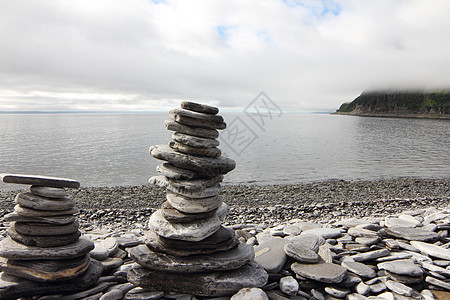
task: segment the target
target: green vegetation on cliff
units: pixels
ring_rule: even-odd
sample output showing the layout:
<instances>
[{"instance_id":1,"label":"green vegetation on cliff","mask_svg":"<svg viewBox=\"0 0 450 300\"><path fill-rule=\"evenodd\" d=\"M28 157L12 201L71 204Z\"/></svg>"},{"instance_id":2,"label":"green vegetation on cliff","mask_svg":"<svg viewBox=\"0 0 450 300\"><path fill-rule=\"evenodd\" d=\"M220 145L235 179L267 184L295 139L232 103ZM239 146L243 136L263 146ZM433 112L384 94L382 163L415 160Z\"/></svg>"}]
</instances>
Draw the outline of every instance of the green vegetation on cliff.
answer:
<instances>
[{"instance_id":1,"label":"green vegetation on cliff","mask_svg":"<svg viewBox=\"0 0 450 300\"><path fill-rule=\"evenodd\" d=\"M450 114L450 90L429 92L421 91L386 91L364 92L351 102L342 104L336 113L341 113L359 115L425 115L444 116Z\"/></svg>"}]
</instances>

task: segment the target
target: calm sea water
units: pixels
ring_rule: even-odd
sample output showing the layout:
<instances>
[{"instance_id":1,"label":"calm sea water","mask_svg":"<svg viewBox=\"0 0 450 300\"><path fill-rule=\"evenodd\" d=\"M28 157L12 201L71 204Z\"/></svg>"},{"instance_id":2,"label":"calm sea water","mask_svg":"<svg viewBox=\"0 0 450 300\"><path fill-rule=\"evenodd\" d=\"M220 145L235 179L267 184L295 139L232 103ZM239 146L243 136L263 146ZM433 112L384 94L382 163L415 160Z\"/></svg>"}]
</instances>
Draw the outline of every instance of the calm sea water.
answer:
<instances>
[{"instance_id":1,"label":"calm sea water","mask_svg":"<svg viewBox=\"0 0 450 300\"><path fill-rule=\"evenodd\" d=\"M439 178L450 178L450 120L379 118L369 118L320 114L286 114L266 120L261 127L246 115L223 115L227 123L233 125L221 134L221 148L224 154L237 162L237 168L226 176L225 182L234 183L276 184L317 181L331 179L370 179L404 177ZM163 121L168 119L167 114L0 114L1 129L0 134L0 172L37 174L77 179L85 186L145 185L149 177L157 174L155 167L161 162L148 155L149 145L166 144L171 138L171 132L164 130ZM246 129L247 135L234 141L231 129ZM0 189L15 188L10 185L0 184Z\"/></svg>"}]
</instances>

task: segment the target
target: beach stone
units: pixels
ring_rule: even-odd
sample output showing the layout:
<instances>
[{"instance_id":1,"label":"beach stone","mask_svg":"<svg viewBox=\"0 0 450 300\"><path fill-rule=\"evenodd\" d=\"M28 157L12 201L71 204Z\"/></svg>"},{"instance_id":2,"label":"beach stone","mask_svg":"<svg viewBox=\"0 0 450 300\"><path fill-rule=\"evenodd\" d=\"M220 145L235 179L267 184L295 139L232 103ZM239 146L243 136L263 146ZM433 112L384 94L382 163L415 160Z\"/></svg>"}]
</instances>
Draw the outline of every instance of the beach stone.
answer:
<instances>
[{"instance_id":1,"label":"beach stone","mask_svg":"<svg viewBox=\"0 0 450 300\"><path fill-rule=\"evenodd\" d=\"M172 239L177 239L187 241L200 241L210 236L217 231L220 227L220 221L216 215L208 219L197 221L185 223L171 223L166 220L162 215L161 210L157 210L156 212L151 215L149 222L149 228L156 233L161 236Z\"/></svg>"},{"instance_id":2,"label":"beach stone","mask_svg":"<svg viewBox=\"0 0 450 300\"><path fill-rule=\"evenodd\" d=\"M366 278L373 278L377 275L376 274L375 270L364 264L359 262L354 262L346 260L344 260L340 265L346 268L351 272L359 276Z\"/></svg>"},{"instance_id":3,"label":"beach stone","mask_svg":"<svg viewBox=\"0 0 450 300\"><path fill-rule=\"evenodd\" d=\"M166 195L166 199L169 204L174 208L180 211L180 212L193 214L198 213L206 213L217 209L222 204L222 200L219 196L215 196L203 198L191 198L187 197L167 191Z\"/></svg>"},{"instance_id":4,"label":"beach stone","mask_svg":"<svg viewBox=\"0 0 450 300\"><path fill-rule=\"evenodd\" d=\"M262 289L258 288L242 288L235 294L229 299L232 300L269 300L268 296L266 294Z\"/></svg>"},{"instance_id":5,"label":"beach stone","mask_svg":"<svg viewBox=\"0 0 450 300\"><path fill-rule=\"evenodd\" d=\"M412 296L414 291L412 288L405 285L396 281L388 280L385 284L389 290L390 290L398 294L409 297L410 296Z\"/></svg>"},{"instance_id":6,"label":"beach stone","mask_svg":"<svg viewBox=\"0 0 450 300\"><path fill-rule=\"evenodd\" d=\"M414 263L414 261L410 259L406 259L404 260L400 260L390 261L384 262L377 264L378 269L382 270L386 270L390 272L395 274L415 277L420 276L424 273L420 265Z\"/></svg>"},{"instance_id":7,"label":"beach stone","mask_svg":"<svg viewBox=\"0 0 450 300\"><path fill-rule=\"evenodd\" d=\"M220 157L222 153L220 149L216 148L200 148L187 145L186 145L173 140L168 143L169 147L173 149L178 152L191 155L200 156L210 157L213 158Z\"/></svg>"},{"instance_id":8,"label":"beach stone","mask_svg":"<svg viewBox=\"0 0 450 300\"><path fill-rule=\"evenodd\" d=\"M163 145L150 146L150 153L154 158L164 160L172 164L177 167L186 169L197 172L203 173L209 176L216 176L219 174L225 174L229 172L235 168L235 162L229 158L221 157L216 158L192 156L176 152L168 146Z\"/></svg>"},{"instance_id":9,"label":"beach stone","mask_svg":"<svg viewBox=\"0 0 450 300\"><path fill-rule=\"evenodd\" d=\"M166 130L174 131L194 136L202 137L206 138L215 139L219 137L219 133L216 129L212 129L196 127L186 125L176 122L172 120L165 120L164 125Z\"/></svg>"},{"instance_id":10,"label":"beach stone","mask_svg":"<svg viewBox=\"0 0 450 300\"><path fill-rule=\"evenodd\" d=\"M203 220L211 217L215 215L217 211L217 209L209 211L210 212L200 213L189 213L191 214L184 213L172 207L168 201L165 201L161 206L161 212L163 216L167 221L175 223L181 223L190 222L198 220Z\"/></svg>"},{"instance_id":11,"label":"beach stone","mask_svg":"<svg viewBox=\"0 0 450 300\"><path fill-rule=\"evenodd\" d=\"M53 177L34 175L19 174L15 174L1 173L0 178L4 183L9 183L31 185L60 188L69 188L78 189L80 186L80 182L70 179Z\"/></svg>"},{"instance_id":12,"label":"beach stone","mask_svg":"<svg viewBox=\"0 0 450 300\"><path fill-rule=\"evenodd\" d=\"M300 235L302 231L299 226L298 226L294 224L292 225L288 225L284 227L283 232L285 235L290 236L296 236Z\"/></svg>"},{"instance_id":13,"label":"beach stone","mask_svg":"<svg viewBox=\"0 0 450 300\"><path fill-rule=\"evenodd\" d=\"M145 242L150 249L157 252L165 253L176 256L184 256L204 254L209 254L220 251L225 251L236 247L239 243L232 229L221 226L219 230L212 235L198 242L191 242L165 238L157 235L153 232L146 232L145 237Z\"/></svg>"},{"instance_id":14,"label":"beach stone","mask_svg":"<svg viewBox=\"0 0 450 300\"><path fill-rule=\"evenodd\" d=\"M284 276L286 277L282 277L279 282L280 290L284 293L288 295L296 295L299 289L299 283L291 276Z\"/></svg>"},{"instance_id":15,"label":"beach stone","mask_svg":"<svg viewBox=\"0 0 450 300\"><path fill-rule=\"evenodd\" d=\"M115 254L119 249L119 244L118 240L114 237L108 237L105 239L100 241L100 244L108 250L108 255L110 256Z\"/></svg>"},{"instance_id":16,"label":"beach stone","mask_svg":"<svg viewBox=\"0 0 450 300\"><path fill-rule=\"evenodd\" d=\"M440 259L446 260L450 260L450 250L436 245L423 242L419 241L410 241L411 245L430 256L433 257Z\"/></svg>"},{"instance_id":17,"label":"beach stone","mask_svg":"<svg viewBox=\"0 0 450 300\"><path fill-rule=\"evenodd\" d=\"M0 270L4 272L12 274L19 277L39 282L46 282L63 281L77 277L87 270L90 262L88 255L84 255L77 258L65 260L54 260L50 259L42 260L8 260L0 257Z\"/></svg>"},{"instance_id":18,"label":"beach stone","mask_svg":"<svg viewBox=\"0 0 450 300\"><path fill-rule=\"evenodd\" d=\"M94 248L91 252L90 250L90 257L91 257L97 260L102 261L108 258L109 254L109 252L107 248L103 246L100 242L94 242Z\"/></svg>"},{"instance_id":19,"label":"beach stone","mask_svg":"<svg viewBox=\"0 0 450 300\"><path fill-rule=\"evenodd\" d=\"M303 235L293 237L289 239L290 243L292 243L301 244L310 249L316 252L318 251L320 246L324 244L325 244L325 239L322 237L317 235L309 234L301 234Z\"/></svg>"},{"instance_id":20,"label":"beach stone","mask_svg":"<svg viewBox=\"0 0 450 300\"><path fill-rule=\"evenodd\" d=\"M59 198L64 198L66 197L66 193L64 189L65 188L57 188L41 186L36 186L34 185L30 187L30 189L31 193L35 195L50 198L54 198L58 199Z\"/></svg>"},{"instance_id":21,"label":"beach stone","mask_svg":"<svg viewBox=\"0 0 450 300\"><path fill-rule=\"evenodd\" d=\"M368 251L370 252L361 253L350 256L353 260L359 262L366 261L374 259L381 257L388 256L390 253L390 251L386 249L379 249L381 250Z\"/></svg>"},{"instance_id":22,"label":"beach stone","mask_svg":"<svg viewBox=\"0 0 450 300\"><path fill-rule=\"evenodd\" d=\"M103 266L104 270L108 270L115 269L119 267L124 263L122 259L118 258L113 258L109 257L104 260L100 261L99 261Z\"/></svg>"},{"instance_id":23,"label":"beach stone","mask_svg":"<svg viewBox=\"0 0 450 300\"><path fill-rule=\"evenodd\" d=\"M384 221L385 223L385 227L416 227L416 225L406 220L401 219L394 217L386 217Z\"/></svg>"},{"instance_id":24,"label":"beach stone","mask_svg":"<svg viewBox=\"0 0 450 300\"><path fill-rule=\"evenodd\" d=\"M346 268L336 264L323 262L315 264L307 264L295 262L291 266L292 271L299 275L303 277L321 282L330 283L338 283L343 281L347 273L347 269Z\"/></svg>"},{"instance_id":25,"label":"beach stone","mask_svg":"<svg viewBox=\"0 0 450 300\"><path fill-rule=\"evenodd\" d=\"M285 254L290 257L296 260L296 261L308 263L315 263L319 261L319 255L313 250L308 247L308 245L305 245L299 242L288 242L284 247Z\"/></svg>"},{"instance_id":26,"label":"beach stone","mask_svg":"<svg viewBox=\"0 0 450 300\"><path fill-rule=\"evenodd\" d=\"M79 227L79 223L76 219L74 222L68 224L62 225L58 225L42 223L34 223L16 222L12 222L11 227L14 227L14 230L20 234L24 235L28 235L36 237L39 236L50 236L69 235L77 232Z\"/></svg>"},{"instance_id":27,"label":"beach stone","mask_svg":"<svg viewBox=\"0 0 450 300\"><path fill-rule=\"evenodd\" d=\"M37 210L54 211L61 211L71 209L75 206L75 202L73 200L66 198L55 199L38 196L31 193L18 193L14 201L21 206L24 207Z\"/></svg>"},{"instance_id":28,"label":"beach stone","mask_svg":"<svg viewBox=\"0 0 450 300\"><path fill-rule=\"evenodd\" d=\"M370 285L371 293L377 294L382 292L386 290L387 288L384 282L378 282L374 284L372 284Z\"/></svg>"},{"instance_id":29,"label":"beach stone","mask_svg":"<svg viewBox=\"0 0 450 300\"><path fill-rule=\"evenodd\" d=\"M18 233L15 229L12 225L7 229L7 233L11 239L21 244L29 246L35 246L45 248L62 246L74 243L81 236L81 232L78 230L72 234L55 236L35 236L25 235Z\"/></svg>"},{"instance_id":30,"label":"beach stone","mask_svg":"<svg viewBox=\"0 0 450 300\"><path fill-rule=\"evenodd\" d=\"M450 278L450 270L438 266L434 264L436 264L436 260L432 263L428 262L421 262L422 267L425 269L436 273Z\"/></svg>"},{"instance_id":31,"label":"beach stone","mask_svg":"<svg viewBox=\"0 0 450 300\"><path fill-rule=\"evenodd\" d=\"M287 242L286 240L278 237L273 237L265 242L255 247L255 261L259 264L269 273L278 273L281 269L286 261L287 257L285 253L284 248Z\"/></svg>"},{"instance_id":32,"label":"beach stone","mask_svg":"<svg viewBox=\"0 0 450 300\"><path fill-rule=\"evenodd\" d=\"M346 295L350 293L350 290L336 286L329 286L324 288L325 292L330 295L341 299L344 298L345 298Z\"/></svg>"},{"instance_id":33,"label":"beach stone","mask_svg":"<svg viewBox=\"0 0 450 300\"><path fill-rule=\"evenodd\" d=\"M379 237L378 236L377 232L363 228L353 227L354 228L349 228L347 232L350 236L355 237L375 238Z\"/></svg>"},{"instance_id":34,"label":"beach stone","mask_svg":"<svg viewBox=\"0 0 450 300\"><path fill-rule=\"evenodd\" d=\"M325 262L332 263L333 261L333 259L334 253L332 253L330 245L327 243L324 244L320 246L318 251L319 259L323 260Z\"/></svg>"},{"instance_id":35,"label":"beach stone","mask_svg":"<svg viewBox=\"0 0 450 300\"><path fill-rule=\"evenodd\" d=\"M129 253L131 258L142 266L146 267L152 270L156 270L187 273L194 273L214 271L223 271L237 269L250 262L254 259L254 252L252 246L241 243L236 247L230 250L218 252L207 255L201 255L178 257L162 253L154 252L144 245L140 245L131 249Z\"/></svg>"},{"instance_id":36,"label":"beach stone","mask_svg":"<svg viewBox=\"0 0 450 300\"><path fill-rule=\"evenodd\" d=\"M7 214L4 216L4 220L8 222L12 222L16 221L21 222L42 223L58 225L63 225L71 223L75 221L76 220L75 216L71 215L56 216L50 217L38 217L24 216L20 215L15 212L14 212Z\"/></svg>"},{"instance_id":37,"label":"beach stone","mask_svg":"<svg viewBox=\"0 0 450 300\"><path fill-rule=\"evenodd\" d=\"M420 241L424 242L437 240L438 239L438 235L434 232L418 228L404 227L392 226L394 227L386 228L385 231L389 236L396 238L399 238L411 241Z\"/></svg>"},{"instance_id":38,"label":"beach stone","mask_svg":"<svg viewBox=\"0 0 450 300\"><path fill-rule=\"evenodd\" d=\"M48 210L39 210L23 207L19 205L14 206L14 210L17 214L21 216L38 217L46 217L61 216L77 214L81 211L78 208L74 207L70 209L66 210L59 210L61 211L55 210L52 211Z\"/></svg>"},{"instance_id":39,"label":"beach stone","mask_svg":"<svg viewBox=\"0 0 450 300\"><path fill-rule=\"evenodd\" d=\"M354 240L354 242L368 246L374 245L378 243L381 239L380 237L370 237L372 238L364 237L356 237Z\"/></svg>"},{"instance_id":40,"label":"beach stone","mask_svg":"<svg viewBox=\"0 0 450 300\"><path fill-rule=\"evenodd\" d=\"M337 238L343 235L341 232L341 230L336 228L316 228L312 229L304 230L301 235L317 235L323 237L324 239Z\"/></svg>"},{"instance_id":41,"label":"beach stone","mask_svg":"<svg viewBox=\"0 0 450 300\"><path fill-rule=\"evenodd\" d=\"M219 111L220 110L216 107L204 104L201 104L193 102L187 101L183 101L180 105L182 109L184 109L200 113L211 114L216 115Z\"/></svg>"},{"instance_id":42,"label":"beach stone","mask_svg":"<svg viewBox=\"0 0 450 300\"><path fill-rule=\"evenodd\" d=\"M214 148L220 145L219 141L215 139L211 139L193 136L177 132L175 132L172 136L173 140L188 146L199 148Z\"/></svg>"},{"instance_id":43,"label":"beach stone","mask_svg":"<svg viewBox=\"0 0 450 300\"><path fill-rule=\"evenodd\" d=\"M421 283L423 280L423 276L419 276L415 277L411 276L401 275L389 272L390 271L385 270L385 274L391 279L398 282L409 285L412 284Z\"/></svg>"},{"instance_id":44,"label":"beach stone","mask_svg":"<svg viewBox=\"0 0 450 300\"><path fill-rule=\"evenodd\" d=\"M196 172L177 167L169 163L165 163L157 166L156 169L159 172L164 176L170 179L181 180L186 180L195 178L199 176L200 175Z\"/></svg>"},{"instance_id":45,"label":"beach stone","mask_svg":"<svg viewBox=\"0 0 450 300\"><path fill-rule=\"evenodd\" d=\"M136 287L127 292L124 298L126 300L156 300L161 298L165 296L163 291L155 291L144 289L140 287Z\"/></svg>"},{"instance_id":46,"label":"beach stone","mask_svg":"<svg viewBox=\"0 0 450 300\"><path fill-rule=\"evenodd\" d=\"M217 185L201 188L203 189L197 190L191 190L184 188L176 188L172 186L169 185L165 188L167 189L167 193L174 194L177 196L181 196L192 199L199 199L217 196L219 194L220 190L220 184L215 184Z\"/></svg>"},{"instance_id":47,"label":"beach stone","mask_svg":"<svg viewBox=\"0 0 450 300\"><path fill-rule=\"evenodd\" d=\"M444 289L448 291L450 291L450 283L448 282L443 281L435 278L431 276L427 276L425 279L426 282Z\"/></svg>"},{"instance_id":48,"label":"beach stone","mask_svg":"<svg viewBox=\"0 0 450 300\"><path fill-rule=\"evenodd\" d=\"M183 109L174 109L168 112L171 119L179 123L190 126L213 129L218 129L222 130L226 128L226 124L223 120L223 116L199 113Z\"/></svg>"},{"instance_id":49,"label":"beach stone","mask_svg":"<svg viewBox=\"0 0 450 300\"><path fill-rule=\"evenodd\" d=\"M371 291L370 286L366 284L363 282L359 282L354 288L357 293L362 295L366 295L370 293Z\"/></svg>"},{"instance_id":50,"label":"beach stone","mask_svg":"<svg viewBox=\"0 0 450 300\"><path fill-rule=\"evenodd\" d=\"M133 267L128 273L128 280L135 285L140 286L144 288L156 290L169 290L173 292L183 293L201 296L220 296L233 295L242 288L261 287L265 285L268 279L268 276L264 269L256 263L252 262L236 270L215 272L199 273L183 273L155 271L138 266Z\"/></svg>"},{"instance_id":51,"label":"beach stone","mask_svg":"<svg viewBox=\"0 0 450 300\"><path fill-rule=\"evenodd\" d=\"M345 299L348 300L364 300L368 298L363 295L357 294L355 293L351 293L353 294L348 294Z\"/></svg>"},{"instance_id":52,"label":"beach stone","mask_svg":"<svg viewBox=\"0 0 450 300\"><path fill-rule=\"evenodd\" d=\"M413 226L417 226L421 225L421 221L420 221L416 218L410 215L406 214L402 214L397 217L400 219L409 222L413 224L415 225ZM423 221L423 218L422 219Z\"/></svg>"},{"instance_id":53,"label":"beach stone","mask_svg":"<svg viewBox=\"0 0 450 300\"><path fill-rule=\"evenodd\" d=\"M366 245L358 243L346 243L344 246L345 249L349 251L365 252L369 250L369 247Z\"/></svg>"},{"instance_id":54,"label":"beach stone","mask_svg":"<svg viewBox=\"0 0 450 300\"><path fill-rule=\"evenodd\" d=\"M9 237L8 237L0 241L0 256L8 259L21 260L48 259L50 256L54 259L69 259L81 256L86 254L94 248L94 243L81 237L74 243L62 246L49 248L44 248L32 246L27 246L16 242Z\"/></svg>"},{"instance_id":55,"label":"beach stone","mask_svg":"<svg viewBox=\"0 0 450 300\"><path fill-rule=\"evenodd\" d=\"M199 178L197 179L183 180L166 178L168 184L174 187L174 188L195 191L201 190L207 187L210 187L215 186L223 180L223 175L217 175L217 176L210 178Z\"/></svg>"}]
</instances>

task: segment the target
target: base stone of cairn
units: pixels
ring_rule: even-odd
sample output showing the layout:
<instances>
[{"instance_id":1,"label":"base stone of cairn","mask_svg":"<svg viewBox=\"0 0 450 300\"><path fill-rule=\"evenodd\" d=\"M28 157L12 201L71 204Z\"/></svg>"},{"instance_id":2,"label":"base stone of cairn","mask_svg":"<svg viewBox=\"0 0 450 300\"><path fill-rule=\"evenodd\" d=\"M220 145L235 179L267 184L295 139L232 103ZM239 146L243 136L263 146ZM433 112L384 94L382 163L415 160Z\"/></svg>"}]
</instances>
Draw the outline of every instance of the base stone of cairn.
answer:
<instances>
[{"instance_id":1,"label":"base stone of cairn","mask_svg":"<svg viewBox=\"0 0 450 300\"><path fill-rule=\"evenodd\" d=\"M176 131L168 145L150 146L150 153L153 157L167 162L156 168L163 175L150 178L149 182L166 189L166 202L150 217L149 224L150 231L146 235L145 245L140 245L130 250L130 257L137 263L128 273L128 281L148 291L162 291L183 293L201 296L220 296L231 295L245 287L262 287L267 283L268 275L264 269L254 261L255 254L252 246L238 242L233 229L222 226L221 222L227 214L227 206L219 196L223 175L235 168L235 162L228 158L222 157L217 139L219 135L218 129L225 129L226 125L222 117L217 114L219 108L191 102L181 102L181 109L175 109L169 112L170 120L165 122L166 130Z\"/></svg>"},{"instance_id":2,"label":"base stone of cairn","mask_svg":"<svg viewBox=\"0 0 450 300\"><path fill-rule=\"evenodd\" d=\"M10 222L10 226L7 231L8 237L0 241L0 299L11 299L39 295L82 290L96 283L102 272L102 264L90 260L89 252L94 248L94 243L81 237L79 229L79 224L74 215L79 212L73 200L66 198L65 188L79 188L80 182L68 179L29 175L11 174L0 174L1 181L8 183L31 185L30 192L25 193L19 192L15 199L16 204L14 212L5 215L4 220Z\"/></svg>"}]
</instances>

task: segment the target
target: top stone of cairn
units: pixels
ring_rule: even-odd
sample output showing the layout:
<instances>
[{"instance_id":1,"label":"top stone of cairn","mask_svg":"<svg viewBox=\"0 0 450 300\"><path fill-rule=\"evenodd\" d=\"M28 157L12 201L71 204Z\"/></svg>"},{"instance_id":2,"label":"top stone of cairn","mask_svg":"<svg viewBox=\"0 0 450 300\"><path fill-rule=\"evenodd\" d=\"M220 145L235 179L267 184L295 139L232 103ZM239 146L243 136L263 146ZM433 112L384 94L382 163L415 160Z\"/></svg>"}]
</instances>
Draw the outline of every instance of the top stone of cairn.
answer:
<instances>
[{"instance_id":1,"label":"top stone of cairn","mask_svg":"<svg viewBox=\"0 0 450 300\"><path fill-rule=\"evenodd\" d=\"M218 113L219 111L220 110L216 107L211 106L203 104L196 103L188 101L183 101L181 104L181 108L192 111L200 113L212 114L214 115Z\"/></svg>"},{"instance_id":2,"label":"top stone of cairn","mask_svg":"<svg viewBox=\"0 0 450 300\"><path fill-rule=\"evenodd\" d=\"M77 189L80 187L80 183L78 181L71 179L52 177L43 176L35 175L15 174L11 174L1 173L0 178L4 183L23 184L29 185L50 187L61 188L70 188Z\"/></svg>"}]
</instances>

